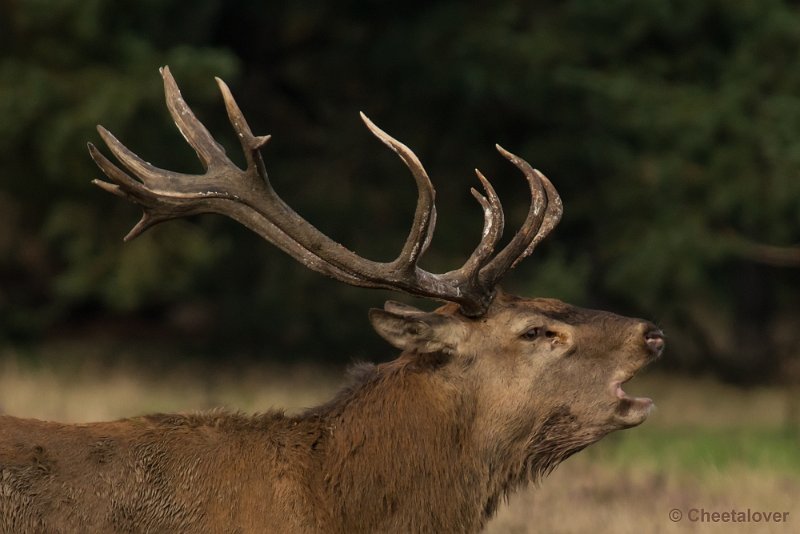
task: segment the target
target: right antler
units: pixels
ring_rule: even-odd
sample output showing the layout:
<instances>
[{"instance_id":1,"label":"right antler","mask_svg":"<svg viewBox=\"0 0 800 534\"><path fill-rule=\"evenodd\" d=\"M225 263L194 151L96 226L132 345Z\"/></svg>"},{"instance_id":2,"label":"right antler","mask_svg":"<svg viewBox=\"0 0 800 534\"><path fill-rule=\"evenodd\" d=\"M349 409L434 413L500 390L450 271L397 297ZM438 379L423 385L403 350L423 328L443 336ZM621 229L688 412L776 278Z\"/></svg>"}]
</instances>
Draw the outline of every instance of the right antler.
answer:
<instances>
[{"instance_id":1,"label":"right antler","mask_svg":"<svg viewBox=\"0 0 800 534\"><path fill-rule=\"evenodd\" d=\"M113 154L138 180L133 178L109 160L92 144L88 145L91 156L112 183L99 180L92 181L102 189L138 204L145 214L124 239L130 240L156 224L170 219L211 212L228 216L251 229L309 268L352 285L399 290L413 295L458 303L464 315L477 316L484 314L492 300L499 280L522 259L526 257L560 220L562 209L560 197L548 179L522 159L497 146L498 151L524 173L529 185L532 201L526 220L509 244L492 257L503 230L504 218L499 199L487 179L475 170L487 196L471 189L484 210L484 229L479 245L461 268L442 274L432 274L416 265L430 243L435 224L434 189L426 172L416 156L410 149L380 129L362 113L361 118L374 135L400 156L415 178L419 194L413 225L400 254L394 261L386 263L367 260L328 238L289 207L271 187L259 149L269 141L270 136L254 136L226 84L217 78L229 117L244 151L247 165L244 171L235 165L186 104L167 66L160 70L164 81L167 106L177 126L188 143L193 147L206 170L203 175L187 175L157 168L138 157L100 125L97 130Z\"/></svg>"}]
</instances>

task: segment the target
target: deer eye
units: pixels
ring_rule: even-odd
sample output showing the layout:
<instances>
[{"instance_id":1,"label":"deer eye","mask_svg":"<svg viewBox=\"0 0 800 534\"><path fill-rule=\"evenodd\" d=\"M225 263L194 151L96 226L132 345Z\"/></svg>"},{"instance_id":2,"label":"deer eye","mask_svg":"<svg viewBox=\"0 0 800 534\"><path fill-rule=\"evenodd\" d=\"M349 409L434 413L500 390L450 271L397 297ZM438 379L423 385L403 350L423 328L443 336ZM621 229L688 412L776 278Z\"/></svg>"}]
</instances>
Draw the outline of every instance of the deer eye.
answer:
<instances>
[{"instance_id":1,"label":"deer eye","mask_svg":"<svg viewBox=\"0 0 800 534\"><path fill-rule=\"evenodd\" d=\"M543 332L543 328L539 327L533 327L524 332L521 336L524 339L528 340L532 340L537 338L541 336Z\"/></svg>"}]
</instances>

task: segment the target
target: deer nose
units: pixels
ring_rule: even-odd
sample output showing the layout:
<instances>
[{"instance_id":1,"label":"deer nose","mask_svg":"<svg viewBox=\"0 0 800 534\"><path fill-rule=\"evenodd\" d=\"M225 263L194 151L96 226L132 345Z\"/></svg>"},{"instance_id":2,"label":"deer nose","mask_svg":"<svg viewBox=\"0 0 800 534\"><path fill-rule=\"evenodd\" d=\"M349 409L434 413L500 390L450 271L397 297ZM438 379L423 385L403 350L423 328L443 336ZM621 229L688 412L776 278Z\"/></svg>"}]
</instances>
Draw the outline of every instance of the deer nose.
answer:
<instances>
[{"instance_id":1,"label":"deer nose","mask_svg":"<svg viewBox=\"0 0 800 534\"><path fill-rule=\"evenodd\" d=\"M665 344L665 336L663 331L653 326L644 334L645 343L650 351L656 356L660 355L664 348Z\"/></svg>"}]
</instances>

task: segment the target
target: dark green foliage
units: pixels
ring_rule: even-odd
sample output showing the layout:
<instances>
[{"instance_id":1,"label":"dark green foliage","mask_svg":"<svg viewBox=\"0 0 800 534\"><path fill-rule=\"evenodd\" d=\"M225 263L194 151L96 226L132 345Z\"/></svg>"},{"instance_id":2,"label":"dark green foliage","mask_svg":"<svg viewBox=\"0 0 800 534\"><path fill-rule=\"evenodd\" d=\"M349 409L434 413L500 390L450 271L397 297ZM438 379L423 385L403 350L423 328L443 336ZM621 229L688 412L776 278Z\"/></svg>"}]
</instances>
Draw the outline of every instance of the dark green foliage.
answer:
<instances>
[{"instance_id":1,"label":"dark green foliage","mask_svg":"<svg viewBox=\"0 0 800 534\"><path fill-rule=\"evenodd\" d=\"M0 3L0 337L39 336L56 326L113 317L141 317L189 328L171 334L220 346L259 344L280 358L311 354L348 359L378 345L367 325L364 307L381 303L382 294L340 286L303 270L233 224L212 217L162 226L123 248L117 241L134 222L134 209L88 186L97 174L84 150L86 140L97 140L93 125L102 123L147 160L168 168L196 172L199 163L171 126L163 103L157 67L169 63L189 102L235 158L240 158L211 76L229 81L256 133L276 135L264 154L277 188L289 203L325 232L370 258L389 259L399 250L413 212L415 190L400 162L369 136L356 117L359 109L415 150L426 165L439 192L439 228L425 266L445 271L460 264L479 238L482 216L468 193L476 165L494 181L503 200L511 232L527 208L523 182L491 147L496 141L525 157L552 178L565 200L565 219L551 238L509 278L510 289L528 295L548 295L657 319L670 334L672 363L697 369L711 367L736 379L774 375L782 359L797 356L800 286L796 249L781 249L791 260L776 262L763 245L787 247L800 242L800 17L793 3L780 1L594 0L563 2L407 2L398 7L376 2L122 1L100 0L25 1Z\"/></svg>"}]
</instances>

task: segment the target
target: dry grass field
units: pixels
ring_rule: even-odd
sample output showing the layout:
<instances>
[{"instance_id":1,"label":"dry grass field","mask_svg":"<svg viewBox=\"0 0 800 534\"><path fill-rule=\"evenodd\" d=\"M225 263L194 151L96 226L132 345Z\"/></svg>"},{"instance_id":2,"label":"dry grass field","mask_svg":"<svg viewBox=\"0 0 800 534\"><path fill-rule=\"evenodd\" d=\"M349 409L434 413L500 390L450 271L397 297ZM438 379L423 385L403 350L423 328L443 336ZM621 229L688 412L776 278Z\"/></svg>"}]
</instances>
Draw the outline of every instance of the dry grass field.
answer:
<instances>
[{"instance_id":1,"label":"dry grass field","mask_svg":"<svg viewBox=\"0 0 800 534\"><path fill-rule=\"evenodd\" d=\"M652 374L635 379L626 389L635 394L648 394L656 400L658 410L639 428L617 433L568 460L540 486L513 496L487 528L488 533L571 533L716 532L725 533L764 532L789 533L800 532L800 439L788 424L788 394L774 387L742 391L707 379L666 377ZM188 411L223 406L244 411L261 411L280 406L291 412L320 402L332 396L343 378L343 371L303 366L281 368L255 364L228 370L170 363L168 354L152 356L145 365L131 352L112 362L96 356L109 348L100 346L82 350L78 357L75 348L54 345L33 354L0 348L0 412L19 416L73 422L104 420L159 411ZM786 523L690 521L687 517L692 509L714 512L788 512ZM674 523L669 517L673 509L679 510L683 519Z\"/></svg>"}]
</instances>

